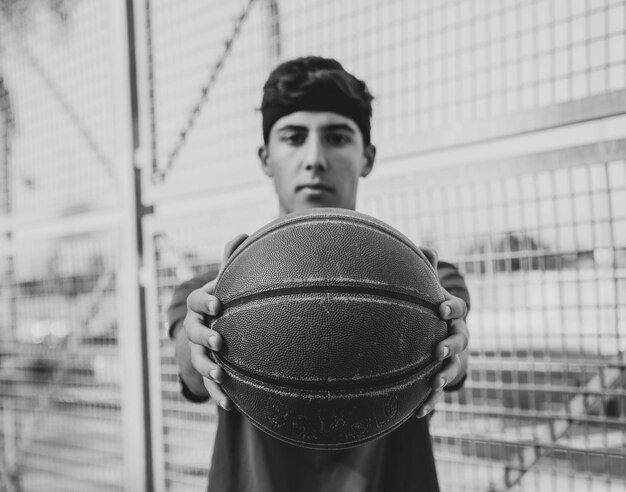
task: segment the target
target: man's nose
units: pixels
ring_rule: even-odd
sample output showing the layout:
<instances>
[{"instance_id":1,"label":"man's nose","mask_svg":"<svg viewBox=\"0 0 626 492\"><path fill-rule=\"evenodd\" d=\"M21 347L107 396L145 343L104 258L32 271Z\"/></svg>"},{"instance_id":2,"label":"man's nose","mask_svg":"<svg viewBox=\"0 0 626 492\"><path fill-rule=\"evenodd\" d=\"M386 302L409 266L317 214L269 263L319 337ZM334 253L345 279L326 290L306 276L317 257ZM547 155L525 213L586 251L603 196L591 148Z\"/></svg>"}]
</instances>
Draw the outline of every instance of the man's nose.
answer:
<instances>
[{"instance_id":1,"label":"man's nose","mask_svg":"<svg viewBox=\"0 0 626 492\"><path fill-rule=\"evenodd\" d=\"M310 138L307 143L305 150L304 161L304 166L307 171L314 171L318 172L327 170L327 164L324 147L319 138Z\"/></svg>"}]
</instances>

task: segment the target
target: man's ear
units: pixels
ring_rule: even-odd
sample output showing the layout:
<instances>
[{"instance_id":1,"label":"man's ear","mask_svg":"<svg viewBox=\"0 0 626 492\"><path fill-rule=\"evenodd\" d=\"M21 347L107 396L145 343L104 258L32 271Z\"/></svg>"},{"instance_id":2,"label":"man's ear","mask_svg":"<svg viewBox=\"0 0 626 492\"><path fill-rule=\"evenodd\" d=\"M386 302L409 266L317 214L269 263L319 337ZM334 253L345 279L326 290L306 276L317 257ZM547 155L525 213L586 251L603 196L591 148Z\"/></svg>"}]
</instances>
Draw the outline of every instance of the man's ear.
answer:
<instances>
[{"instance_id":1,"label":"man's ear","mask_svg":"<svg viewBox=\"0 0 626 492\"><path fill-rule=\"evenodd\" d=\"M269 177L273 177L273 171L269 163L269 153L267 145L261 145L258 150L258 156L261 162L262 169L264 173Z\"/></svg>"},{"instance_id":2,"label":"man's ear","mask_svg":"<svg viewBox=\"0 0 626 492\"><path fill-rule=\"evenodd\" d=\"M376 154L376 150L375 146L370 144L364 150L364 154L365 164L363 169L361 173L361 177L365 177L369 175L373 168Z\"/></svg>"}]
</instances>

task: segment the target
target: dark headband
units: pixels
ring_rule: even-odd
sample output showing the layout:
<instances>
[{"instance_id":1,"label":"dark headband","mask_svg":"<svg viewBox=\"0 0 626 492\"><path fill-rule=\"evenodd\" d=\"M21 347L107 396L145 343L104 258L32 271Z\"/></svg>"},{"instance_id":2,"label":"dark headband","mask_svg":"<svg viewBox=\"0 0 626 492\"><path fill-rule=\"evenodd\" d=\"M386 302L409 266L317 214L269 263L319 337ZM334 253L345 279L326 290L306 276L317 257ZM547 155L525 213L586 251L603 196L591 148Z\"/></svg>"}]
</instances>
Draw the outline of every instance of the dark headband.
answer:
<instances>
[{"instance_id":1,"label":"dark headband","mask_svg":"<svg viewBox=\"0 0 626 492\"><path fill-rule=\"evenodd\" d=\"M277 120L287 115L298 111L333 112L349 118L355 122L362 134L365 145L369 145L371 128L369 111L355 100L349 98L341 91L333 87L317 87L309 90L301 96L288 101L275 102L262 108L263 128L263 136L266 144L269 140L270 130Z\"/></svg>"}]
</instances>

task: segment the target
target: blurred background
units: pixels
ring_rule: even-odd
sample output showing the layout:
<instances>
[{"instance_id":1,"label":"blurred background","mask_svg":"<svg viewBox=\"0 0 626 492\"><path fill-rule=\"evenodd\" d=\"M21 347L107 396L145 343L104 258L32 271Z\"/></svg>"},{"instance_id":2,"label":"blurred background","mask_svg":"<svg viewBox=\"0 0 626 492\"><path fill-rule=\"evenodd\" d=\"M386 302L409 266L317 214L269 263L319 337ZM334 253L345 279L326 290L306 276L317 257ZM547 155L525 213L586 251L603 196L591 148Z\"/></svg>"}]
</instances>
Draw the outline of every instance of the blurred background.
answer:
<instances>
[{"instance_id":1,"label":"blurred background","mask_svg":"<svg viewBox=\"0 0 626 492\"><path fill-rule=\"evenodd\" d=\"M262 140L259 111L262 83L276 63L302 54L333 56L368 83L374 96L373 138L380 155L373 173L362 185L358 209L393 224L416 242L437 248L440 257L459 266L471 291L471 370L464 390L444 397L431 422L442 491L626 491L626 53L626 1L620 0L199 0L180 2L161 0L0 0L0 491L204 491L215 426L215 407L187 403L180 396L172 343L168 341L165 312L175 286L195 274L217 268L224 243L240 232L250 233L274 217L277 209L270 183L261 172L255 153Z\"/></svg>"}]
</instances>

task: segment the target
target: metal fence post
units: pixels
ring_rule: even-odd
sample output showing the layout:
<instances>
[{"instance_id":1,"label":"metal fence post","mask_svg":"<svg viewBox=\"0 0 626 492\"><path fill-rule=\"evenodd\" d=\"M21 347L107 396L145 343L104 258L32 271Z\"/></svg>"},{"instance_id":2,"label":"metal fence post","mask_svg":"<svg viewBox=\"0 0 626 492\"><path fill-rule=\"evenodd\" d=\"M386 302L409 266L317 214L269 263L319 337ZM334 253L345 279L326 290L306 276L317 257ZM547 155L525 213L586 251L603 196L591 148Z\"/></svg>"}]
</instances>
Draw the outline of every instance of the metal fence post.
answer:
<instances>
[{"instance_id":1,"label":"metal fence post","mask_svg":"<svg viewBox=\"0 0 626 492\"><path fill-rule=\"evenodd\" d=\"M137 160L140 141L135 50L135 25L133 0L125 0L119 4L120 26L125 32L119 33L124 45L119 47L120 59L120 70L125 76L120 83L120 93L128 97L125 124L120 131L120 139L123 143L123 150L120 154L119 178L121 187L123 217L120 229L118 272L117 278L121 312L119 333L120 353L122 364L122 387L124 443L124 484L127 491L153 491L149 369L148 365L147 318L146 314L145 291L141 281L143 258L143 233L142 220L146 212L141 200L141 170Z\"/></svg>"}]
</instances>

